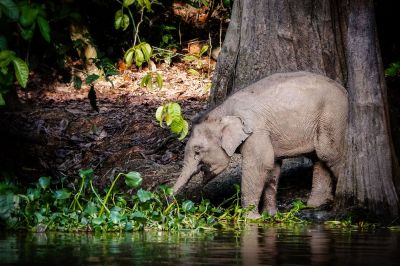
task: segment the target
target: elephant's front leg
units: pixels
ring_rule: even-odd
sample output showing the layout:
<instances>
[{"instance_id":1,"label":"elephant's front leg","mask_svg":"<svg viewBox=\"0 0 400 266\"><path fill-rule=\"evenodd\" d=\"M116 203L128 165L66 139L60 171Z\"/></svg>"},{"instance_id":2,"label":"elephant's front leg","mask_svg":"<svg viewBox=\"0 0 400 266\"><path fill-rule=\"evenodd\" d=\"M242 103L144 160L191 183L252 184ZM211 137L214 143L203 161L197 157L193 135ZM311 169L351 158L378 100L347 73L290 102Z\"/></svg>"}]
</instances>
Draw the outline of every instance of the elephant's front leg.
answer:
<instances>
[{"instance_id":1,"label":"elephant's front leg","mask_svg":"<svg viewBox=\"0 0 400 266\"><path fill-rule=\"evenodd\" d=\"M276 198L279 180L280 173L281 169L281 162L276 162L274 168L268 176L266 182L263 193L263 199L262 212L265 212L271 215L275 215L277 211L277 200Z\"/></svg>"},{"instance_id":2,"label":"elephant's front leg","mask_svg":"<svg viewBox=\"0 0 400 266\"><path fill-rule=\"evenodd\" d=\"M269 135L253 133L245 142L242 146L241 151L243 160L242 167L242 179L241 183L242 195L241 194L242 207L247 208L254 205L254 209L248 213L247 218L254 219L261 218L258 209L260 201L266 180L270 178L268 176L272 171L274 167L274 154L270 140Z\"/></svg>"}]
</instances>

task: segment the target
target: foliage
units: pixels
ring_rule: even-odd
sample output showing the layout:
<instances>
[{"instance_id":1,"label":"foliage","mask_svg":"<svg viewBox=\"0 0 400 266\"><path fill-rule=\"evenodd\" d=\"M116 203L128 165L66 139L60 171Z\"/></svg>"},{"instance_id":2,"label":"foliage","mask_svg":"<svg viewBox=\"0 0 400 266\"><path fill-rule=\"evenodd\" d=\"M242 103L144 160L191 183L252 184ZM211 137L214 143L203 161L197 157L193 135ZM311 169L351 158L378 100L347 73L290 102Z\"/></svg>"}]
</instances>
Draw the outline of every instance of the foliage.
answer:
<instances>
[{"instance_id":1,"label":"foliage","mask_svg":"<svg viewBox=\"0 0 400 266\"><path fill-rule=\"evenodd\" d=\"M209 46L204 44L198 53L192 53L185 56L182 59L186 61L191 61L194 65L196 69L190 68L188 71L188 73L192 75L198 76L201 74L197 71L203 68L203 64L204 64L202 60L202 56L209 50Z\"/></svg>"},{"instance_id":2,"label":"foliage","mask_svg":"<svg viewBox=\"0 0 400 266\"><path fill-rule=\"evenodd\" d=\"M3 93L7 93L8 89L12 86L14 80L13 78L14 75L21 87L25 88L27 84L29 73L29 69L27 64L21 58L17 57L13 51L9 50L0 50L0 106L5 105L5 102L3 98ZM14 74L10 68L11 62L13 66Z\"/></svg>"},{"instance_id":3,"label":"foliage","mask_svg":"<svg viewBox=\"0 0 400 266\"><path fill-rule=\"evenodd\" d=\"M395 63L391 63L387 69L385 69L385 76L390 77L395 77L399 75L400 73L400 62L393 62Z\"/></svg>"},{"instance_id":4,"label":"foliage","mask_svg":"<svg viewBox=\"0 0 400 266\"><path fill-rule=\"evenodd\" d=\"M142 79L140 85L142 87L146 86L147 88L152 89L154 84L155 82L157 86L157 87L161 89L163 85L163 79L160 73L151 71L149 71Z\"/></svg>"},{"instance_id":5,"label":"foliage","mask_svg":"<svg viewBox=\"0 0 400 266\"><path fill-rule=\"evenodd\" d=\"M135 62L136 66L141 67L144 62L148 62L150 59L152 55L152 49L150 45L147 43L143 42L139 44L133 47L132 47L125 52L124 59L127 65L131 67L134 58Z\"/></svg>"},{"instance_id":6,"label":"foliage","mask_svg":"<svg viewBox=\"0 0 400 266\"><path fill-rule=\"evenodd\" d=\"M134 231L152 228L159 230L180 230L184 229L207 230L222 228L228 228L235 224L239 225L246 221L245 215L250 210L240 207L240 187L235 184L236 194L216 207L208 200L204 199L199 203L195 203L189 200L179 202L174 198L172 188L162 184L156 191L151 192L141 188L142 178L139 172L119 173L114 180L104 195L97 191L93 185L94 174L92 169L86 169L79 172L80 179L79 186L71 188L66 186L61 182L48 177L41 177L34 185L25 190L9 181L3 181L0 185L0 223L2 220L9 229L27 229L38 232L49 230L58 231ZM287 214L278 214L276 219L270 218L264 220L268 222L280 223L289 221L300 208L296 207ZM116 189L117 185L122 178L126 187L133 189L133 193L123 193Z\"/></svg>"},{"instance_id":7,"label":"foliage","mask_svg":"<svg viewBox=\"0 0 400 266\"><path fill-rule=\"evenodd\" d=\"M177 103L168 103L166 104L158 107L158 108L155 115L157 120L160 124L161 127L163 127L163 122L164 122L169 126L172 133L179 135L179 140L181 140L185 138L188 133L188 130L189 126L187 121L183 118L180 105Z\"/></svg>"},{"instance_id":8,"label":"foliage","mask_svg":"<svg viewBox=\"0 0 400 266\"><path fill-rule=\"evenodd\" d=\"M307 206L302 202L298 200L297 200L293 202L293 206L288 212L284 213L282 213L278 212L276 215L272 216L268 214L264 213L263 215L263 219L268 222L273 223L300 223L304 223L306 222L298 217L297 216L298 212L303 209Z\"/></svg>"}]
</instances>

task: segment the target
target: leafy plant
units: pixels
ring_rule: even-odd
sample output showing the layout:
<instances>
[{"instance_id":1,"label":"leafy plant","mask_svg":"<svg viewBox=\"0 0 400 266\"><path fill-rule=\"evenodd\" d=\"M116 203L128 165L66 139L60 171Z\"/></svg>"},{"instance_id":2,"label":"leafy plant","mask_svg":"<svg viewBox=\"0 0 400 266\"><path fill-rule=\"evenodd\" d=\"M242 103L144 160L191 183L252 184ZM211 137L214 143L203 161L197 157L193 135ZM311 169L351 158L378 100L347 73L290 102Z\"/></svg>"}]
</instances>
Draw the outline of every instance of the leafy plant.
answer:
<instances>
[{"instance_id":1,"label":"leafy plant","mask_svg":"<svg viewBox=\"0 0 400 266\"><path fill-rule=\"evenodd\" d=\"M142 87L146 86L147 88L152 89L154 85L154 82L157 86L157 87L161 89L163 85L163 79L160 73L151 71L149 71L142 79L140 85Z\"/></svg>"},{"instance_id":2,"label":"leafy plant","mask_svg":"<svg viewBox=\"0 0 400 266\"><path fill-rule=\"evenodd\" d=\"M202 69L204 64L202 60L202 56L209 50L209 46L204 44L198 53L192 53L187 55L182 58L182 60L189 61L191 61L193 65L194 65L196 69L190 68L189 70L188 68L188 73L192 75L198 76L201 74L197 71L201 69Z\"/></svg>"},{"instance_id":3,"label":"leafy plant","mask_svg":"<svg viewBox=\"0 0 400 266\"><path fill-rule=\"evenodd\" d=\"M385 69L385 76L390 77L394 77L399 75L400 73L400 62L393 62L395 63L391 63L387 69Z\"/></svg>"},{"instance_id":4,"label":"leafy plant","mask_svg":"<svg viewBox=\"0 0 400 266\"><path fill-rule=\"evenodd\" d=\"M127 50L124 55L124 61L126 62L127 66L131 66L133 61L134 59L135 61L136 66L141 67L144 62L148 62L150 59L152 55L152 47L147 43L143 42Z\"/></svg>"},{"instance_id":5,"label":"leafy plant","mask_svg":"<svg viewBox=\"0 0 400 266\"><path fill-rule=\"evenodd\" d=\"M25 88L27 84L29 75L29 69L27 64L21 58L17 57L13 51L9 50L2 50L0 53L0 83L1 87L0 92L0 106L5 105L5 102L3 96L12 86L14 80L14 75L20 85L21 87ZM10 65L13 64L13 70L14 74L13 75Z\"/></svg>"},{"instance_id":6,"label":"leafy plant","mask_svg":"<svg viewBox=\"0 0 400 266\"><path fill-rule=\"evenodd\" d=\"M172 133L179 135L178 139L181 140L185 138L188 133L188 128L189 126L187 121L183 118L180 105L177 103L168 103L166 104L158 107L155 115L157 120L160 124L161 128L162 127L164 122L169 126Z\"/></svg>"}]
</instances>

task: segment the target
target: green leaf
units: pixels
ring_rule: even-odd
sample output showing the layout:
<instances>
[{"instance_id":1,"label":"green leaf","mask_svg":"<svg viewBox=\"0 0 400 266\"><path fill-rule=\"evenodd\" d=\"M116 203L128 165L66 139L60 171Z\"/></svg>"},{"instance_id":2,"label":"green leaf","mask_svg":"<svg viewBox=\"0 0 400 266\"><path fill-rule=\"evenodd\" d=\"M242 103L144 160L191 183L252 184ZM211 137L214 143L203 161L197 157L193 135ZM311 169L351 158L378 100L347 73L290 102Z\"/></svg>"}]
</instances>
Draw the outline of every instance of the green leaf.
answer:
<instances>
[{"instance_id":1,"label":"green leaf","mask_svg":"<svg viewBox=\"0 0 400 266\"><path fill-rule=\"evenodd\" d=\"M130 48L129 51L128 49L124 56L124 60L127 65L127 66L131 66L132 64L132 63L134 52L135 51L134 48Z\"/></svg>"},{"instance_id":2,"label":"green leaf","mask_svg":"<svg viewBox=\"0 0 400 266\"><path fill-rule=\"evenodd\" d=\"M194 76L198 76L201 74L199 72L194 69L191 68L187 70L188 73Z\"/></svg>"},{"instance_id":3,"label":"green leaf","mask_svg":"<svg viewBox=\"0 0 400 266\"><path fill-rule=\"evenodd\" d=\"M150 0L144 0L144 4L145 4L148 11L151 11L151 4Z\"/></svg>"},{"instance_id":4,"label":"green leaf","mask_svg":"<svg viewBox=\"0 0 400 266\"><path fill-rule=\"evenodd\" d=\"M29 28L23 28L21 31L21 36L24 40L28 41L32 39L36 25L37 24L31 24L33 25Z\"/></svg>"},{"instance_id":5,"label":"green leaf","mask_svg":"<svg viewBox=\"0 0 400 266\"><path fill-rule=\"evenodd\" d=\"M184 124L183 120L184 121L182 117L177 118L173 119L173 120L170 125L170 129L172 133L179 134L180 134L183 128L183 122Z\"/></svg>"},{"instance_id":6,"label":"green leaf","mask_svg":"<svg viewBox=\"0 0 400 266\"><path fill-rule=\"evenodd\" d=\"M50 184L50 179L52 178L48 177L42 176L44 177L40 177L38 183L39 181L39 184L42 189L46 189Z\"/></svg>"},{"instance_id":7,"label":"green leaf","mask_svg":"<svg viewBox=\"0 0 400 266\"><path fill-rule=\"evenodd\" d=\"M124 14L122 10L118 10L115 14L114 26L116 30L120 29L125 30L128 28L129 24L130 21L128 16L125 14Z\"/></svg>"},{"instance_id":8,"label":"green leaf","mask_svg":"<svg viewBox=\"0 0 400 266\"><path fill-rule=\"evenodd\" d=\"M124 0L123 2L123 6L126 7L128 7L133 4L135 0Z\"/></svg>"},{"instance_id":9,"label":"green leaf","mask_svg":"<svg viewBox=\"0 0 400 266\"><path fill-rule=\"evenodd\" d=\"M186 200L186 201L182 203L182 208L184 212L193 212L195 210L194 203L192 201L188 200Z\"/></svg>"},{"instance_id":10,"label":"green leaf","mask_svg":"<svg viewBox=\"0 0 400 266\"><path fill-rule=\"evenodd\" d=\"M100 225L104 223L105 221L105 220L104 216L99 216L101 217L97 217L92 220L92 223L95 225Z\"/></svg>"},{"instance_id":11,"label":"green leaf","mask_svg":"<svg viewBox=\"0 0 400 266\"><path fill-rule=\"evenodd\" d=\"M137 192L137 195L140 201L142 202L146 202L150 200L153 196L151 192L141 189L140 188Z\"/></svg>"},{"instance_id":12,"label":"green leaf","mask_svg":"<svg viewBox=\"0 0 400 266\"><path fill-rule=\"evenodd\" d=\"M201 49L200 54L200 56L204 54L206 52L208 52L206 51L210 48L209 47L208 45L204 45Z\"/></svg>"},{"instance_id":13,"label":"green leaf","mask_svg":"<svg viewBox=\"0 0 400 266\"><path fill-rule=\"evenodd\" d=\"M180 135L178 139L181 140L182 140L187 136L189 129L189 125L187 121L185 120L183 120L183 124L182 129Z\"/></svg>"},{"instance_id":14,"label":"green leaf","mask_svg":"<svg viewBox=\"0 0 400 266\"><path fill-rule=\"evenodd\" d=\"M19 21L23 27L28 27L32 25L35 21L39 13L39 9L37 8L33 8L27 4L24 4L21 8L21 15L19 19Z\"/></svg>"},{"instance_id":15,"label":"green leaf","mask_svg":"<svg viewBox=\"0 0 400 266\"><path fill-rule=\"evenodd\" d=\"M15 52L14 52L10 50L2 50L4 51L0 51L0 68L6 68L10 62L11 62L14 57L15 59ZM6 74L5 72L4 74Z\"/></svg>"},{"instance_id":16,"label":"green leaf","mask_svg":"<svg viewBox=\"0 0 400 266\"><path fill-rule=\"evenodd\" d=\"M26 88L27 83L29 75L29 69L27 64L21 59L17 57L14 57L12 60L14 67L15 75L20 85L24 88Z\"/></svg>"},{"instance_id":17,"label":"green leaf","mask_svg":"<svg viewBox=\"0 0 400 266\"><path fill-rule=\"evenodd\" d=\"M173 188L170 187L164 184L162 185L159 186L159 187L161 190L162 191L168 196L172 196L173 194Z\"/></svg>"},{"instance_id":18,"label":"green leaf","mask_svg":"<svg viewBox=\"0 0 400 266\"><path fill-rule=\"evenodd\" d=\"M136 188L140 186L143 180L140 174L140 173L132 171L126 174L125 175L125 183L130 187Z\"/></svg>"},{"instance_id":19,"label":"green leaf","mask_svg":"<svg viewBox=\"0 0 400 266\"><path fill-rule=\"evenodd\" d=\"M6 50L8 46L6 37L2 35L0 35L0 51Z\"/></svg>"},{"instance_id":20,"label":"green leaf","mask_svg":"<svg viewBox=\"0 0 400 266\"><path fill-rule=\"evenodd\" d=\"M26 196L27 194L28 199L31 201L33 201L40 198L41 193L39 189L37 188L28 188L27 191Z\"/></svg>"},{"instance_id":21,"label":"green leaf","mask_svg":"<svg viewBox=\"0 0 400 266\"><path fill-rule=\"evenodd\" d=\"M163 87L163 79L160 73L157 73L156 78L156 80L157 84L160 89Z\"/></svg>"},{"instance_id":22,"label":"green leaf","mask_svg":"<svg viewBox=\"0 0 400 266\"><path fill-rule=\"evenodd\" d=\"M19 205L19 197L10 192L9 193L0 195L0 218L2 219L6 219L10 217L13 210L15 210Z\"/></svg>"},{"instance_id":23,"label":"green leaf","mask_svg":"<svg viewBox=\"0 0 400 266\"><path fill-rule=\"evenodd\" d=\"M90 169L81 169L79 172L80 177L82 178L86 177L84 178L89 178L89 179L93 178L94 172L92 168L88 168Z\"/></svg>"},{"instance_id":24,"label":"green leaf","mask_svg":"<svg viewBox=\"0 0 400 266\"><path fill-rule=\"evenodd\" d=\"M44 38L49 44L51 39L50 34L50 28L49 24L47 20L41 16L39 16L37 17L37 21L39 28L39 29L43 38Z\"/></svg>"},{"instance_id":25,"label":"green leaf","mask_svg":"<svg viewBox=\"0 0 400 266\"><path fill-rule=\"evenodd\" d=\"M86 206L84 210L84 212L90 216L92 216L96 214L97 212L97 208L95 204L96 203L94 203L90 201L89 201Z\"/></svg>"},{"instance_id":26,"label":"green leaf","mask_svg":"<svg viewBox=\"0 0 400 266\"><path fill-rule=\"evenodd\" d=\"M3 96L2 92L0 92L0 106L4 106L6 104L4 99Z\"/></svg>"},{"instance_id":27,"label":"green leaf","mask_svg":"<svg viewBox=\"0 0 400 266\"><path fill-rule=\"evenodd\" d=\"M184 57L183 58L182 60L188 61L192 61L197 60L197 57L196 57L192 55L188 55Z\"/></svg>"},{"instance_id":28,"label":"green leaf","mask_svg":"<svg viewBox=\"0 0 400 266\"><path fill-rule=\"evenodd\" d=\"M143 53L144 57L144 60L147 61L149 60L152 54L152 50L151 46L147 43L144 42L140 44L140 48Z\"/></svg>"},{"instance_id":29,"label":"green leaf","mask_svg":"<svg viewBox=\"0 0 400 266\"><path fill-rule=\"evenodd\" d=\"M1 18L1 13L4 12L6 16L10 18L11 20L15 21L18 19L19 15L19 10L17 6L14 1L10 0L0 0L0 16Z\"/></svg>"},{"instance_id":30,"label":"green leaf","mask_svg":"<svg viewBox=\"0 0 400 266\"><path fill-rule=\"evenodd\" d=\"M163 127L162 118L163 114L164 106L159 106L156 111L156 112L155 116L157 121L160 123L160 127Z\"/></svg>"},{"instance_id":31,"label":"green leaf","mask_svg":"<svg viewBox=\"0 0 400 266\"><path fill-rule=\"evenodd\" d=\"M130 218L136 221L143 223L147 221L147 219L143 212L139 211L135 211L135 212L131 214Z\"/></svg>"},{"instance_id":32,"label":"green leaf","mask_svg":"<svg viewBox=\"0 0 400 266\"><path fill-rule=\"evenodd\" d=\"M181 117L181 108L179 104L177 103L169 103L167 106L167 114L171 115L174 118Z\"/></svg>"},{"instance_id":33,"label":"green leaf","mask_svg":"<svg viewBox=\"0 0 400 266\"><path fill-rule=\"evenodd\" d=\"M74 76L73 79L73 85L75 89L81 89L82 83L82 79L80 77L76 76Z\"/></svg>"},{"instance_id":34,"label":"green leaf","mask_svg":"<svg viewBox=\"0 0 400 266\"><path fill-rule=\"evenodd\" d=\"M135 61L137 66L139 67L143 64L144 60L144 57L143 52L139 49L135 49Z\"/></svg>"},{"instance_id":35,"label":"green leaf","mask_svg":"<svg viewBox=\"0 0 400 266\"><path fill-rule=\"evenodd\" d=\"M223 0L223 3L225 7L230 7L231 5L231 0Z\"/></svg>"},{"instance_id":36,"label":"green leaf","mask_svg":"<svg viewBox=\"0 0 400 266\"><path fill-rule=\"evenodd\" d=\"M122 216L120 213L121 208L120 208L116 206L117 207L112 208L112 210L110 212L110 220L115 224L119 224Z\"/></svg>"},{"instance_id":37,"label":"green leaf","mask_svg":"<svg viewBox=\"0 0 400 266\"><path fill-rule=\"evenodd\" d=\"M142 79L140 83L141 88L142 87L147 86L148 88L150 83L151 85L152 81L152 75L150 72L146 74Z\"/></svg>"},{"instance_id":38,"label":"green leaf","mask_svg":"<svg viewBox=\"0 0 400 266\"><path fill-rule=\"evenodd\" d=\"M92 75L88 75L85 80L85 83L89 85L90 84L91 84L98 79L99 79L100 76L96 74L90 74Z\"/></svg>"},{"instance_id":39,"label":"green leaf","mask_svg":"<svg viewBox=\"0 0 400 266\"><path fill-rule=\"evenodd\" d=\"M63 188L63 189L58 190L54 192L54 198L57 200L64 200L70 198L71 194L72 193L67 190L68 189Z\"/></svg>"}]
</instances>

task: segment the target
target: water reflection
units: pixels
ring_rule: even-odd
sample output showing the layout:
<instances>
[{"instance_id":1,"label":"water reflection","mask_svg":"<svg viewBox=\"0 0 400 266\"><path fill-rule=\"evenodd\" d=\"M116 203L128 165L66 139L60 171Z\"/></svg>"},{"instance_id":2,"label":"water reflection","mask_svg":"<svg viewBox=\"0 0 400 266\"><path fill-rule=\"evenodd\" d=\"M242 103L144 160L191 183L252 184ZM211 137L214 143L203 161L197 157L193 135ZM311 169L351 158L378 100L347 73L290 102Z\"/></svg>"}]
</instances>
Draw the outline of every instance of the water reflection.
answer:
<instances>
[{"instance_id":1,"label":"water reflection","mask_svg":"<svg viewBox=\"0 0 400 266\"><path fill-rule=\"evenodd\" d=\"M373 232L330 230L321 226L300 226L288 228L250 226L241 232L209 232L205 233L187 232L172 233L164 232L144 232L96 235L92 234L73 234L57 233L35 234L0 234L0 265L56 265L60 264L111 265L129 264L138 265L379 265L399 265L400 257L400 232L393 232L386 230L380 230Z\"/></svg>"}]
</instances>

